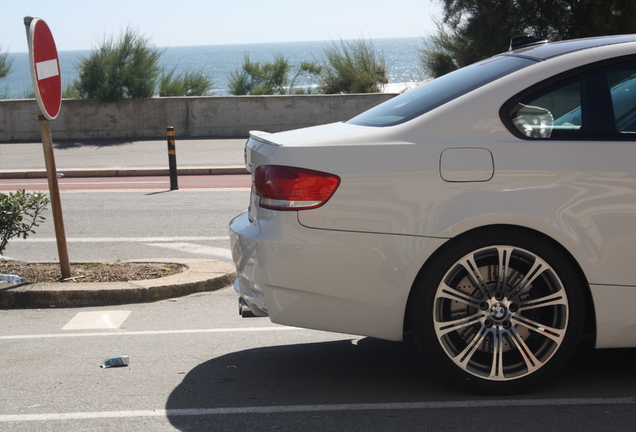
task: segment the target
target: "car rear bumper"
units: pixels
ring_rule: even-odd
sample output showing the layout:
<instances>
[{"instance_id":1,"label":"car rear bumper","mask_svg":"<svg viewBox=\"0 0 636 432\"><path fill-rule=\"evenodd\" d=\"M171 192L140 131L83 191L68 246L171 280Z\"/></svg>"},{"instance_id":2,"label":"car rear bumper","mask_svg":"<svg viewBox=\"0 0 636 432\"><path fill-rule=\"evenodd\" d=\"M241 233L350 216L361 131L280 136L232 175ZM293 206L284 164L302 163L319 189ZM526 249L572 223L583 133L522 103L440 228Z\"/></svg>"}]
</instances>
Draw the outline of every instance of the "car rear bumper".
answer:
<instances>
[{"instance_id":1,"label":"car rear bumper","mask_svg":"<svg viewBox=\"0 0 636 432\"><path fill-rule=\"evenodd\" d=\"M256 314L268 315L273 323L395 340L402 338L406 305L412 284L427 256L445 240L419 237L310 229L299 224L296 212L260 211L258 221L254 221L244 212L230 222L230 236L233 258L237 268L237 277L234 288Z\"/></svg>"}]
</instances>

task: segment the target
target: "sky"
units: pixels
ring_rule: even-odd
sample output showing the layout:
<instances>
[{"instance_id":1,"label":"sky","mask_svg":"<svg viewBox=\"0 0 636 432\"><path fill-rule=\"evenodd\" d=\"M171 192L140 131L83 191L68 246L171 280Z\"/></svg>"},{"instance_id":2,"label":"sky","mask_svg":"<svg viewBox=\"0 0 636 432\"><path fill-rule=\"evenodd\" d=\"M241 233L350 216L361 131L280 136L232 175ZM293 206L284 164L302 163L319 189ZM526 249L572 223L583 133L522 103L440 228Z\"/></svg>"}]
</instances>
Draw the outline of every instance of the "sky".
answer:
<instances>
[{"instance_id":1,"label":"sky","mask_svg":"<svg viewBox=\"0 0 636 432\"><path fill-rule=\"evenodd\" d=\"M0 52L28 52L23 18L28 15L43 19L52 31L58 51L94 49L105 39L119 35L128 27L137 29L157 47L170 47L200 45L246 44L272 42L315 41L327 41L343 39L409 37L422 37L435 33L434 19L441 18L440 0L315 0L310 2L301 0L172 0L115 0L103 1L81 0L2 0L0 10Z\"/></svg>"}]
</instances>

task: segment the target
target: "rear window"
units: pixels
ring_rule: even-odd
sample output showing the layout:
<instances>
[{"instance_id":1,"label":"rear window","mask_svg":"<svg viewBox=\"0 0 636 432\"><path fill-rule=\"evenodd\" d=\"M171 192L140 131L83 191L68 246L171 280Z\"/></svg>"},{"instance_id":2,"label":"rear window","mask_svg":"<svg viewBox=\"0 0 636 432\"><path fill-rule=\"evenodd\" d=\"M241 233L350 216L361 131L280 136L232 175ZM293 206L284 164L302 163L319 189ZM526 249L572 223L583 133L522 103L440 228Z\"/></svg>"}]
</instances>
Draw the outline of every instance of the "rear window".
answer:
<instances>
[{"instance_id":1,"label":"rear window","mask_svg":"<svg viewBox=\"0 0 636 432\"><path fill-rule=\"evenodd\" d=\"M356 125L382 127L395 125L406 122L469 92L506 75L535 63L536 61L514 56L498 56L463 68L428 82L371 109L351 119L348 123Z\"/></svg>"}]
</instances>

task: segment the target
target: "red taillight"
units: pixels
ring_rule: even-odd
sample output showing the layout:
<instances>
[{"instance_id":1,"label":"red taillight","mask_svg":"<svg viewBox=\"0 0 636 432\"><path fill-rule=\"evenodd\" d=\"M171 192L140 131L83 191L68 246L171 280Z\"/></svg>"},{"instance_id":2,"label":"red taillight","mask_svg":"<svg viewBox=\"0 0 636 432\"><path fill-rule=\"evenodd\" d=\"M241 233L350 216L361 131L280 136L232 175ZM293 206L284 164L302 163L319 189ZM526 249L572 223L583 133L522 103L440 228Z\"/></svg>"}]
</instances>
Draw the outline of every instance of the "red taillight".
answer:
<instances>
[{"instance_id":1,"label":"red taillight","mask_svg":"<svg viewBox=\"0 0 636 432\"><path fill-rule=\"evenodd\" d=\"M270 165L272 166L260 166L255 170L253 178L253 191L259 198L259 207L277 210L303 210L316 208L326 203L336 190L340 182L340 178L335 175L307 169L291 167Z\"/></svg>"}]
</instances>

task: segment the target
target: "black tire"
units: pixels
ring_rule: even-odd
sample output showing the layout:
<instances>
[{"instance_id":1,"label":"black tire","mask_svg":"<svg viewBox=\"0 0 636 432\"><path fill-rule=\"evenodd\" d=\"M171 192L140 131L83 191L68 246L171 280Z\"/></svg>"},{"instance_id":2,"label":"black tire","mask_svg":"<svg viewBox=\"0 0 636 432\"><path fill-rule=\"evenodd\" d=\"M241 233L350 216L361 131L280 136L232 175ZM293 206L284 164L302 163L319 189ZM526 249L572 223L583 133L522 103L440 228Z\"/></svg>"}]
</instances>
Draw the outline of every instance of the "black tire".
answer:
<instances>
[{"instance_id":1,"label":"black tire","mask_svg":"<svg viewBox=\"0 0 636 432\"><path fill-rule=\"evenodd\" d=\"M499 228L481 230L449 242L423 269L413 289L409 310L414 337L421 352L433 366L447 377L472 391L487 394L510 394L525 390L544 381L564 367L575 352L582 332L584 320L584 298L580 279L568 260L555 244L538 234L518 229Z\"/></svg>"}]
</instances>

